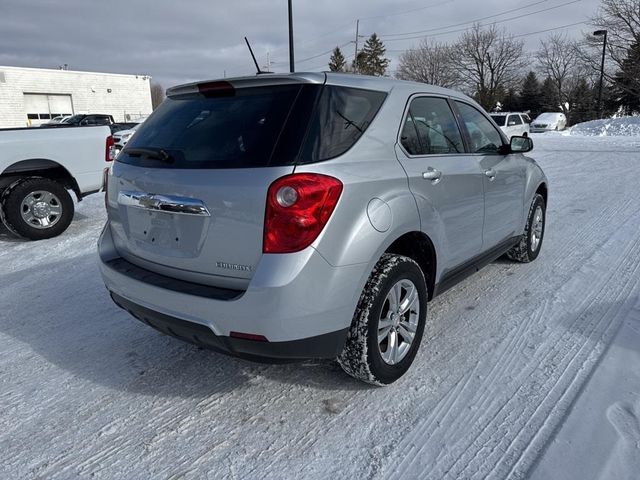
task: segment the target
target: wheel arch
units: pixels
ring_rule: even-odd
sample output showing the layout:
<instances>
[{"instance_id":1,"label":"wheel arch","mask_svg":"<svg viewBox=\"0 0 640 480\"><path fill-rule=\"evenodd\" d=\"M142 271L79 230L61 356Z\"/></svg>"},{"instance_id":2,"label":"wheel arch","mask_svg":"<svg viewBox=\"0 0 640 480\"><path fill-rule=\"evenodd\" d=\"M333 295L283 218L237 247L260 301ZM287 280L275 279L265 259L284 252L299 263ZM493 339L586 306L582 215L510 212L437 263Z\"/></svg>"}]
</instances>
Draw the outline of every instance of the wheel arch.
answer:
<instances>
[{"instance_id":1,"label":"wheel arch","mask_svg":"<svg viewBox=\"0 0 640 480\"><path fill-rule=\"evenodd\" d=\"M45 177L62 183L67 189L71 189L76 195L79 201L83 198L77 181L65 167L59 163L53 160L42 158L33 158L31 159L26 159L15 162L8 166L0 175L0 190L5 188L20 178L25 177Z\"/></svg>"},{"instance_id":2,"label":"wheel arch","mask_svg":"<svg viewBox=\"0 0 640 480\"><path fill-rule=\"evenodd\" d=\"M428 289L428 297L430 301L433 298L437 268L437 256L434 244L430 237L426 233L419 231L410 231L400 236L391 243L386 249L384 253L391 253L406 256L416 261L424 273Z\"/></svg>"},{"instance_id":3,"label":"wheel arch","mask_svg":"<svg viewBox=\"0 0 640 480\"><path fill-rule=\"evenodd\" d=\"M547 204L548 194L548 190L547 186L545 182L541 182L539 186L537 188L535 194L540 194L543 198L545 203L545 207Z\"/></svg>"}]
</instances>

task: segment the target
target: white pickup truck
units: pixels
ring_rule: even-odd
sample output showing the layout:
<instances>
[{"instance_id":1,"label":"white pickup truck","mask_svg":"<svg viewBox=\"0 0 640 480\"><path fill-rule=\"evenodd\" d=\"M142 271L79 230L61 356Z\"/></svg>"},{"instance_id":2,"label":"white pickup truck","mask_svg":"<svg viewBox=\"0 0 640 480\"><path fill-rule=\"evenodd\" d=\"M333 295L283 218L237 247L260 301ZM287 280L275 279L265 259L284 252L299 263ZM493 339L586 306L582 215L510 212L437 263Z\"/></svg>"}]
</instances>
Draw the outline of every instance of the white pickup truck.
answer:
<instances>
[{"instance_id":1,"label":"white pickup truck","mask_svg":"<svg viewBox=\"0 0 640 480\"><path fill-rule=\"evenodd\" d=\"M0 218L7 228L15 234L35 240L57 236L67 229L74 216L74 203L69 191L73 191L79 202L83 197L101 190L104 169L111 163L113 140L108 126L91 127L0 129Z\"/></svg>"}]
</instances>

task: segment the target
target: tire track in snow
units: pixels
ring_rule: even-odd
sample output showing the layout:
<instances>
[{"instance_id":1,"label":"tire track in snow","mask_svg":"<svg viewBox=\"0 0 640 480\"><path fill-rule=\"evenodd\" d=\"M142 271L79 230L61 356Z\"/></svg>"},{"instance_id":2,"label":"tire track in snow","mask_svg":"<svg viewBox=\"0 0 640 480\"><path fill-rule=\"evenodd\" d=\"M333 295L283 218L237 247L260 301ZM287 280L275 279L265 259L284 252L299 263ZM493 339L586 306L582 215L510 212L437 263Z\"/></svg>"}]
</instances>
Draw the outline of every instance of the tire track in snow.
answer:
<instances>
[{"instance_id":1,"label":"tire track in snow","mask_svg":"<svg viewBox=\"0 0 640 480\"><path fill-rule=\"evenodd\" d=\"M595 251L600 247L599 243L595 242L595 237L597 229L593 228L605 218L610 217L614 212L621 213L627 213L626 211L632 202L629 200L620 207L615 207L607 208L601 211L600 216L592 217L592 221L581 230L583 233L580 242L591 247ZM558 257L558 259L566 258L575 249L576 245L574 242L573 248L567 244L563 244L563 247L568 251L566 252L561 249L559 251L551 250L553 257ZM533 276L527 274L527 272L522 272L523 280L533 284L541 279L539 277L543 276L546 272L542 271L536 271ZM500 293L493 303L502 304L513 292L510 290L503 288L499 290ZM519 341L520 345L527 340L520 334L516 334L521 337ZM502 367L499 371L510 371L509 363L506 368ZM532 316L525 317L525 322L531 322ZM433 412L434 419L439 410L436 408ZM483 385L490 385L492 379L487 379L487 382ZM487 395L491 395L491 388L486 389ZM509 279L511 281L515 281L517 283L520 279L516 278ZM466 284L469 288L473 288L471 282ZM477 414L481 414L481 408L476 409ZM517 328L521 328L526 324L520 323ZM510 362L514 362L516 357L512 357ZM464 330L458 333L464 336ZM550 261L555 262L557 258L554 258ZM443 398L440 402L445 401L447 398ZM605 238L601 243L608 241ZM455 332L451 332L452 336L456 334ZM476 420L475 416L472 421ZM519 267L515 266L516 270ZM497 367L494 364L494 369ZM478 365L476 364L476 370Z\"/></svg>"},{"instance_id":2,"label":"tire track in snow","mask_svg":"<svg viewBox=\"0 0 640 480\"><path fill-rule=\"evenodd\" d=\"M614 244L615 250L622 253L618 258L617 266L609 272L608 278L601 282L593 282L587 283L591 287L583 299L580 303L579 307L583 307L583 311L595 302L605 300L608 298L618 299L621 295L629 294L629 288L622 288L622 293L613 296L610 294L597 295L597 292L607 292L606 287L613 277L620 274L623 266L627 258L631 257L635 262L630 264L634 267L630 276L628 272L624 277L628 280L622 287L627 287L629 283L629 278L633 278L633 273L638 268L637 259L640 255L638 248L638 241L628 243L625 248L619 249L620 245L615 245L615 240L622 241L626 238L633 238L636 231L637 233L637 225L633 224L632 228L624 228L612 236L607 243ZM391 466L388 470L390 476L401 476L411 473L411 468L415 467L416 459L420 458L420 454L433 448L434 447L429 440L421 437L425 434L425 429L417 428L398 446L397 451L404 451L409 446L408 454L400 464ZM571 368L571 362L585 349L588 344L593 343L593 336L602 335L602 328L599 323L592 324L592 329L582 331L577 335L587 335L586 340L582 342L581 346L573 356L569 358L569 362L564 371L558 377L558 381L562 380L568 377L575 378L577 372L585 368L586 361L578 362L577 366ZM481 449L477 447L478 441L482 444L483 436L483 432L488 431L494 432L499 431L492 423L502 411L501 408L489 423L485 424L485 428L481 430L472 442L464 442L469 444L463 452L458 457L455 462L464 464L465 468L472 463ZM442 449L437 457L442 461L436 462L435 469L428 470L432 475L433 473L446 475L451 474L451 468L456 468L456 463L446 468L446 462L442 463L444 458L450 457L450 454L443 455L444 449ZM550 355L561 353L563 351L552 348L543 354L545 355L540 360L538 351L532 362L528 362L533 368L541 361L546 361ZM582 318L582 314L575 316L573 322L568 328L568 330L561 333L565 336L575 336L576 334L569 332L570 328L575 328L575 323ZM555 308L561 305L566 297L567 287L562 293L566 295L557 295L554 300ZM417 452L411 449L411 444L417 442L422 444L422 448ZM451 425L450 436L455 437L457 432L456 423ZM569 350L561 359L561 363L567 363L567 356L571 354L573 350ZM475 455L469 459L467 453L473 449L473 444L476 444ZM489 390L484 390L480 389L481 394L478 400L482 401ZM497 359L501 360L507 348L505 346ZM583 265L580 270L585 271L589 271L590 265ZM498 362L491 370L491 374L496 374ZM494 377L490 377L483 385L488 386ZM601 256L596 253L592 256L592 263L598 263L593 258ZM513 337L507 341L507 345L513 345ZM520 387L514 394L518 395L522 387L522 383ZM502 408L508 407L509 401L504 404ZM518 335L522 336L522 330L519 330ZM546 342L546 345L555 343L557 342ZM463 468L458 474L466 472ZM574 283L583 284L583 280ZM460 478L470 478L467 475ZM600 252L600 249L596 249L595 252ZM524 429L528 424L523 424ZM572 344L572 342L564 342L568 344ZM544 398L541 404L544 405ZM468 462L465 464L465 457ZM508 369L513 370L513 366ZM442 416L441 420L446 420ZM466 421L469 417L464 417ZM516 357L511 358L515 361ZM543 386L549 386L545 383ZM450 408L447 413L451 412ZM475 417L472 421L476 421Z\"/></svg>"},{"instance_id":3,"label":"tire track in snow","mask_svg":"<svg viewBox=\"0 0 640 480\"><path fill-rule=\"evenodd\" d=\"M545 363L550 355L554 353L562 353L562 351L557 349L551 348L547 353L540 361L536 361L532 366L533 370L537 369L539 363ZM506 421L508 417L512 412L507 409L507 417L505 418L503 423L514 424L518 425L517 419L513 419L509 422ZM510 403L513 403L511 398L509 402L505 403L500 409L496 416L503 413L503 410L508 407ZM487 431L492 432L496 432L498 429L493 428L489 429L490 425L488 423L481 433L483 434ZM514 395L516 398L520 392L526 384L522 383ZM554 372L559 368L559 364L557 362L553 364L554 366ZM559 341L559 339L553 342L547 342L547 344L556 345ZM483 440L482 445L484 445L488 439L483 437L482 440ZM479 453L480 455L481 450L476 451L476 458ZM462 457L457 460L457 462L460 462ZM488 452L482 452L483 456ZM457 474L462 474L462 471ZM593 300L589 303L592 304ZM593 292L596 289L592 289ZM576 318L580 318L577 315ZM573 327L569 327L569 331L570 329ZM589 333L585 331L584 333ZM528 376L529 374L525 375ZM573 344L569 343L571 345Z\"/></svg>"}]
</instances>

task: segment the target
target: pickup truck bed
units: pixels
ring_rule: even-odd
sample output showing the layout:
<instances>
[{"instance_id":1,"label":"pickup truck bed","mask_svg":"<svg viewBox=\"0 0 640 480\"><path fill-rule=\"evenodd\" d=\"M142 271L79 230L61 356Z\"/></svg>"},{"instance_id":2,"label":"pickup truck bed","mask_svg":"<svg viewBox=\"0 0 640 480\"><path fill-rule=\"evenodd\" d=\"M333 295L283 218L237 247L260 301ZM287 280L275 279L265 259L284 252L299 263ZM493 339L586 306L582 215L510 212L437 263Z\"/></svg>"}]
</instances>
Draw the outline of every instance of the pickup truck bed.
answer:
<instances>
[{"instance_id":1,"label":"pickup truck bed","mask_svg":"<svg viewBox=\"0 0 640 480\"><path fill-rule=\"evenodd\" d=\"M104 169L110 165L110 152L112 143L111 132L108 126L84 127L58 128L24 128L0 130L0 219L15 234L32 239L50 238L65 231L73 217L73 201L67 190L74 191L79 202L86 195L97 192L101 189Z\"/></svg>"}]
</instances>

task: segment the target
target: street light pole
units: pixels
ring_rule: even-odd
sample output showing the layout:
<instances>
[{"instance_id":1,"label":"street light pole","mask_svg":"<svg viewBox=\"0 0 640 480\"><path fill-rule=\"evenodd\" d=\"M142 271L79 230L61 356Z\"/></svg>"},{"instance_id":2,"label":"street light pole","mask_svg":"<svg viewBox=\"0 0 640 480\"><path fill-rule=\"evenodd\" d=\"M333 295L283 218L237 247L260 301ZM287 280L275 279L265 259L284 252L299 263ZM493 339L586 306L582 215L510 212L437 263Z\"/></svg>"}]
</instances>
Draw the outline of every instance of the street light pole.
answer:
<instances>
[{"instance_id":1,"label":"street light pole","mask_svg":"<svg viewBox=\"0 0 640 480\"><path fill-rule=\"evenodd\" d=\"M598 30L593 32L593 36L603 36L603 44L601 65L600 74L599 88L598 97L598 118L602 118L602 97L603 83L604 69L606 49L607 39L607 30Z\"/></svg>"},{"instance_id":2,"label":"street light pole","mask_svg":"<svg viewBox=\"0 0 640 480\"><path fill-rule=\"evenodd\" d=\"M295 69L294 68L294 54L293 31L293 23L292 4L292 0L288 0L288 13L289 35L289 54L290 72L293 73Z\"/></svg>"}]
</instances>

